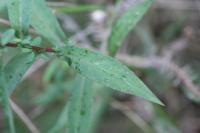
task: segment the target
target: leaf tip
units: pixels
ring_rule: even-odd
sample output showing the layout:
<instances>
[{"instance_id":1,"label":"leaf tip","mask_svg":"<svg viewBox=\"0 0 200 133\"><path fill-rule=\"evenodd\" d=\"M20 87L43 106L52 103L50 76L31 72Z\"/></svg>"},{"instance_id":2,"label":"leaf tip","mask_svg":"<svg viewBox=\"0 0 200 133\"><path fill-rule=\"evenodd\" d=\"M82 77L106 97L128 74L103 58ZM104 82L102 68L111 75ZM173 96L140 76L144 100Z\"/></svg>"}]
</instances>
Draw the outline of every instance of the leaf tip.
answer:
<instances>
[{"instance_id":1,"label":"leaf tip","mask_svg":"<svg viewBox=\"0 0 200 133\"><path fill-rule=\"evenodd\" d=\"M158 104L162 106L166 106L165 105L160 99L155 96L154 98L150 100L152 102Z\"/></svg>"}]
</instances>

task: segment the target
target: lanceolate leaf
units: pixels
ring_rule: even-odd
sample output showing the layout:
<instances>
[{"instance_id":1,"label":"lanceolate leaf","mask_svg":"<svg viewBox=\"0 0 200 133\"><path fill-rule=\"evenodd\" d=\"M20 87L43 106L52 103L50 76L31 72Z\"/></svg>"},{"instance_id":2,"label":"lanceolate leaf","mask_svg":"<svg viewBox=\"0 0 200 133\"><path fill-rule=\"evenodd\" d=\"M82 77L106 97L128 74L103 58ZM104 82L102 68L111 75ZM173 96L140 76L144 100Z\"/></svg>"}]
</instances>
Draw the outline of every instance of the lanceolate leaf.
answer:
<instances>
[{"instance_id":1,"label":"lanceolate leaf","mask_svg":"<svg viewBox=\"0 0 200 133\"><path fill-rule=\"evenodd\" d=\"M53 44L55 45L62 44L62 43L66 38L64 33L60 27L60 26L56 18L52 13L51 11L46 4L44 0L33 0L32 5L31 20L31 24L37 32L47 39Z\"/></svg>"},{"instance_id":2,"label":"lanceolate leaf","mask_svg":"<svg viewBox=\"0 0 200 133\"><path fill-rule=\"evenodd\" d=\"M6 89L4 88L1 87L3 86L0 86L0 89L3 90L2 101L1 100L2 104L4 113L6 116L7 117L10 130L11 133L15 133L15 129L13 115L9 102L9 95Z\"/></svg>"},{"instance_id":3,"label":"lanceolate leaf","mask_svg":"<svg viewBox=\"0 0 200 133\"><path fill-rule=\"evenodd\" d=\"M74 86L71 93L72 93L72 96L71 96L69 101L63 110L63 111L60 116L57 123L53 129L49 132L52 133L61 132L61 130L66 129L71 133L89 133L91 124L93 108L92 107L94 94L94 89L90 87L92 87L92 82L91 82L87 79L80 76L78 76L75 81Z\"/></svg>"},{"instance_id":4,"label":"lanceolate leaf","mask_svg":"<svg viewBox=\"0 0 200 133\"><path fill-rule=\"evenodd\" d=\"M127 35L135 26L142 17L147 10L150 6L153 0L143 0L143 2L141 2L138 4L134 4L134 5L129 7L126 11L119 19L114 25L112 28L111 34L109 38L109 43L108 47L109 49L110 55L115 55L115 54Z\"/></svg>"},{"instance_id":5,"label":"lanceolate leaf","mask_svg":"<svg viewBox=\"0 0 200 133\"><path fill-rule=\"evenodd\" d=\"M69 106L67 103L66 105L62 111L56 123L53 127L53 128L48 131L48 133L57 133L62 131L66 129L67 125L66 125L68 121L68 114Z\"/></svg>"},{"instance_id":6,"label":"lanceolate leaf","mask_svg":"<svg viewBox=\"0 0 200 133\"><path fill-rule=\"evenodd\" d=\"M11 94L16 87L16 86L21 80L23 76L31 65L33 64L35 57L34 53L26 52L27 53L23 53L16 56L11 59L7 64L3 70L5 77L5 86L4 86L7 90L9 95Z\"/></svg>"},{"instance_id":7,"label":"lanceolate leaf","mask_svg":"<svg viewBox=\"0 0 200 133\"><path fill-rule=\"evenodd\" d=\"M92 115L90 122L89 132L87 133L94 133L95 130L98 125L99 119L100 121L101 116L105 110L109 102L110 98L112 94L112 91L106 87L101 85L98 85L98 87L95 87L95 97L96 95L95 100L93 106L94 110L92 112L91 117Z\"/></svg>"},{"instance_id":8,"label":"lanceolate leaf","mask_svg":"<svg viewBox=\"0 0 200 133\"><path fill-rule=\"evenodd\" d=\"M0 63L0 103L3 107L3 111L4 111L6 117L7 117L9 125L10 131L11 133L15 133L15 129L13 116L12 111L10 107L9 101L9 97L7 89L5 87L5 82L3 70L3 66L1 62Z\"/></svg>"},{"instance_id":9,"label":"lanceolate leaf","mask_svg":"<svg viewBox=\"0 0 200 133\"><path fill-rule=\"evenodd\" d=\"M91 88L92 82L91 82L87 79L82 77L78 77L77 82L72 93L72 96L69 103L68 121L68 128L70 133L88 133L89 128L91 119L92 107L93 96L94 94L94 89Z\"/></svg>"},{"instance_id":10,"label":"lanceolate leaf","mask_svg":"<svg viewBox=\"0 0 200 133\"><path fill-rule=\"evenodd\" d=\"M26 33L29 27L29 19L31 7L31 1L33 0L9 0L8 5L8 11L9 19L13 28L17 31L17 35L20 37L24 34L22 33Z\"/></svg>"},{"instance_id":11,"label":"lanceolate leaf","mask_svg":"<svg viewBox=\"0 0 200 133\"><path fill-rule=\"evenodd\" d=\"M73 47L67 47L66 49L62 50L60 50L60 54L59 56L68 62L70 66L77 70L79 72L83 75L89 78L97 81L103 84L104 85L120 91L138 96L153 102L160 104L162 104L156 97L136 75L130 70L128 68L112 58L107 56L105 56L99 53L94 52L84 49Z\"/></svg>"}]
</instances>

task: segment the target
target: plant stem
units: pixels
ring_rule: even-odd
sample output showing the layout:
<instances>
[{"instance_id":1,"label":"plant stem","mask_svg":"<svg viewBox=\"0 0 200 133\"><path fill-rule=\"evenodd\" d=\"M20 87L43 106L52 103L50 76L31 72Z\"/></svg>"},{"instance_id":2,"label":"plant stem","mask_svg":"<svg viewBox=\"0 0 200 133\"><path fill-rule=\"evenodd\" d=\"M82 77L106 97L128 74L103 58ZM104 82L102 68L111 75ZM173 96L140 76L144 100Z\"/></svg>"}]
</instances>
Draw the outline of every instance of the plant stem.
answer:
<instances>
[{"instance_id":1,"label":"plant stem","mask_svg":"<svg viewBox=\"0 0 200 133\"><path fill-rule=\"evenodd\" d=\"M0 47L13 47L18 48L16 47L22 48L29 49L35 52L43 52L54 53L57 51L53 48L46 48L35 46L33 46L25 44L10 43L8 43L4 46L0 45Z\"/></svg>"}]
</instances>

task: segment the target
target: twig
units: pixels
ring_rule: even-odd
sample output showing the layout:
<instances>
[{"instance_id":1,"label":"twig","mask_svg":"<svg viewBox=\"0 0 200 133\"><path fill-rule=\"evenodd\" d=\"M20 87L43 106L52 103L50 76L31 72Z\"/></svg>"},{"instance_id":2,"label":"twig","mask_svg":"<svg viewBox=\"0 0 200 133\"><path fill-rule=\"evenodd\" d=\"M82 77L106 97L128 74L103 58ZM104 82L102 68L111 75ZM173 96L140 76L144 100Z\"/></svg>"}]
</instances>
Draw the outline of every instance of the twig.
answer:
<instances>
[{"instance_id":1,"label":"twig","mask_svg":"<svg viewBox=\"0 0 200 133\"><path fill-rule=\"evenodd\" d=\"M2 24L8 27L10 26L10 22L8 20L1 18L0 19L0 24ZM33 34L38 34L31 28L30 27L29 32Z\"/></svg>"},{"instance_id":2,"label":"twig","mask_svg":"<svg viewBox=\"0 0 200 133\"><path fill-rule=\"evenodd\" d=\"M194 3L192 2L194 1L186 0L174 0L172 1L168 0L170 1L166 0L156 0L155 5L156 8L164 8L168 10L181 11L179 10L184 11L197 11L198 9Z\"/></svg>"},{"instance_id":3,"label":"twig","mask_svg":"<svg viewBox=\"0 0 200 133\"><path fill-rule=\"evenodd\" d=\"M83 46L87 48L90 48L91 44L87 37L88 35L92 33L92 28L94 28L90 25L88 26L84 29L83 30L79 30L76 34L71 37L72 40L76 42L82 41L84 45Z\"/></svg>"},{"instance_id":4,"label":"twig","mask_svg":"<svg viewBox=\"0 0 200 133\"><path fill-rule=\"evenodd\" d=\"M40 132L28 117L27 115L26 117L26 115L20 107L10 99L9 101L11 106L13 110L19 117L24 123L32 133L40 133Z\"/></svg>"},{"instance_id":5,"label":"twig","mask_svg":"<svg viewBox=\"0 0 200 133\"><path fill-rule=\"evenodd\" d=\"M9 21L4 19L0 18L0 23L6 26L10 26L10 25Z\"/></svg>"},{"instance_id":6,"label":"twig","mask_svg":"<svg viewBox=\"0 0 200 133\"><path fill-rule=\"evenodd\" d=\"M175 56L173 55L177 55L177 53L181 52L183 50L188 47L188 40L184 38L179 38L181 39L178 39L171 43L170 44L167 48L164 48L163 52L162 52L164 57L168 60L173 60L171 59Z\"/></svg>"},{"instance_id":7,"label":"twig","mask_svg":"<svg viewBox=\"0 0 200 133\"><path fill-rule=\"evenodd\" d=\"M115 100L114 100L110 103L111 107L114 107L112 108L116 109L120 111L129 119L136 125L145 133L153 133L153 132L150 126L137 114L132 110L131 109L131 108L126 105Z\"/></svg>"},{"instance_id":8,"label":"twig","mask_svg":"<svg viewBox=\"0 0 200 133\"><path fill-rule=\"evenodd\" d=\"M150 60L154 60L149 58L150 59L148 59L144 57L136 56L131 56L124 54L117 54L116 58L128 65L140 68L148 68L152 67L152 61Z\"/></svg>"},{"instance_id":9,"label":"twig","mask_svg":"<svg viewBox=\"0 0 200 133\"><path fill-rule=\"evenodd\" d=\"M166 67L170 71L176 75L176 78L177 76L179 80L180 79L183 84L184 84L189 91L193 93L193 95L198 96L196 97L200 97L200 88L194 84L190 77L185 70L184 70L178 66L178 65L171 61L167 62L164 62L164 59L162 59L159 61L156 62L162 66L162 67ZM154 66L158 68L156 69L159 69L158 66Z\"/></svg>"},{"instance_id":10,"label":"twig","mask_svg":"<svg viewBox=\"0 0 200 133\"><path fill-rule=\"evenodd\" d=\"M7 44L3 46L1 44L0 47L11 47L16 48L20 47L23 48L30 49L35 52L43 52L54 53L57 51L53 48L46 48L35 46L20 44L20 45L16 43L7 43Z\"/></svg>"},{"instance_id":11,"label":"twig","mask_svg":"<svg viewBox=\"0 0 200 133\"><path fill-rule=\"evenodd\" d=\"M126 55L125 55L119 54L121 55L117 55L117 58L123 62L129 65L141 68L154 68L158 70L163 70L163 69L167 71L172 72L186 87L189 91L193 93L193 95L200 97L200 88L194 84L193 83L189 75L183 69L173 62L165 59L166 58L156 57L149 58L139 57L133 56L133 57Z\"/></svg>"},{"instance_id":12,"label":"twig","mask_svg":"<svg viewBox=\"0 0 200 133\"><path fill-rule=\"evenodd\" d=\"M108 45L107 41L108 43L108 39L110 32L110 31L105 29L105 33L104 33L101 45L100 50L102 53L108 55L107 47Z\"/></svg>"}]
</instances>

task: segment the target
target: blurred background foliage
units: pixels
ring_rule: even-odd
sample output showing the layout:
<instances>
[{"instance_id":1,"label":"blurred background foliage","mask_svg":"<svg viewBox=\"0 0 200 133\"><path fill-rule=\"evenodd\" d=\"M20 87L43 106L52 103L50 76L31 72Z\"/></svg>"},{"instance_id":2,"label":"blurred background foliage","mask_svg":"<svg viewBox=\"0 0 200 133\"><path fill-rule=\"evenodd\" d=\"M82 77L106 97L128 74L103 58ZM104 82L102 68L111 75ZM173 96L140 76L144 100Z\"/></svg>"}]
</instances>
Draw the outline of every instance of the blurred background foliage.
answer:
<instances>
[{"instance_id":1,"label":"blurred background foliage","mask_svg":"<svg viewBox=\"0 0 200 133\"><path fill-rule=\"evenodd\" d=\"M200 132L200 97L199 93L195 93L195 89L199 89L200 81L200 38L200 0L155 0L151 7L137 26L128 36L124 42L117 55L118 58L136 72L137 74L166 105L165 107L158 106L142 99L115 91L112 93L112 97L109 97L110 91L97 83L93 83L90 87L95 95L92 108L92 112L94 117L88 128L91 132L95 130L98 133L131 133L135 132L140 133L196 133ZM24 77L22 82L17 88L12 97L13 101L25 112L39 130L43 133L53 130L57 132L65 132L66 124L66 112L67 108L66 103L69 101L70 91L77 87L77 74L69 68L67 64L56 59L48 60L44 60L45 56L37 60ZM140 0L125 0L121 2L117 0L54 0L50 0L48 4L58 19L66 34L72 38L79 46L88 48L97 49L105 53L106 45L106 37L110 26L124 11L130 2ZM25 133L29 131L17 115L14 116L18 133ZM2 109L0 109L0 131L7 132L8 126L4 121ZM5 20L7 16L5 12L1 12L0 17L0 31L7 29ZM4 60L8 60L17 53L15 49L7 55L4 55ZM43 43L48 45L48 41L43 38Z\"/></svg>"}]
</instances>

